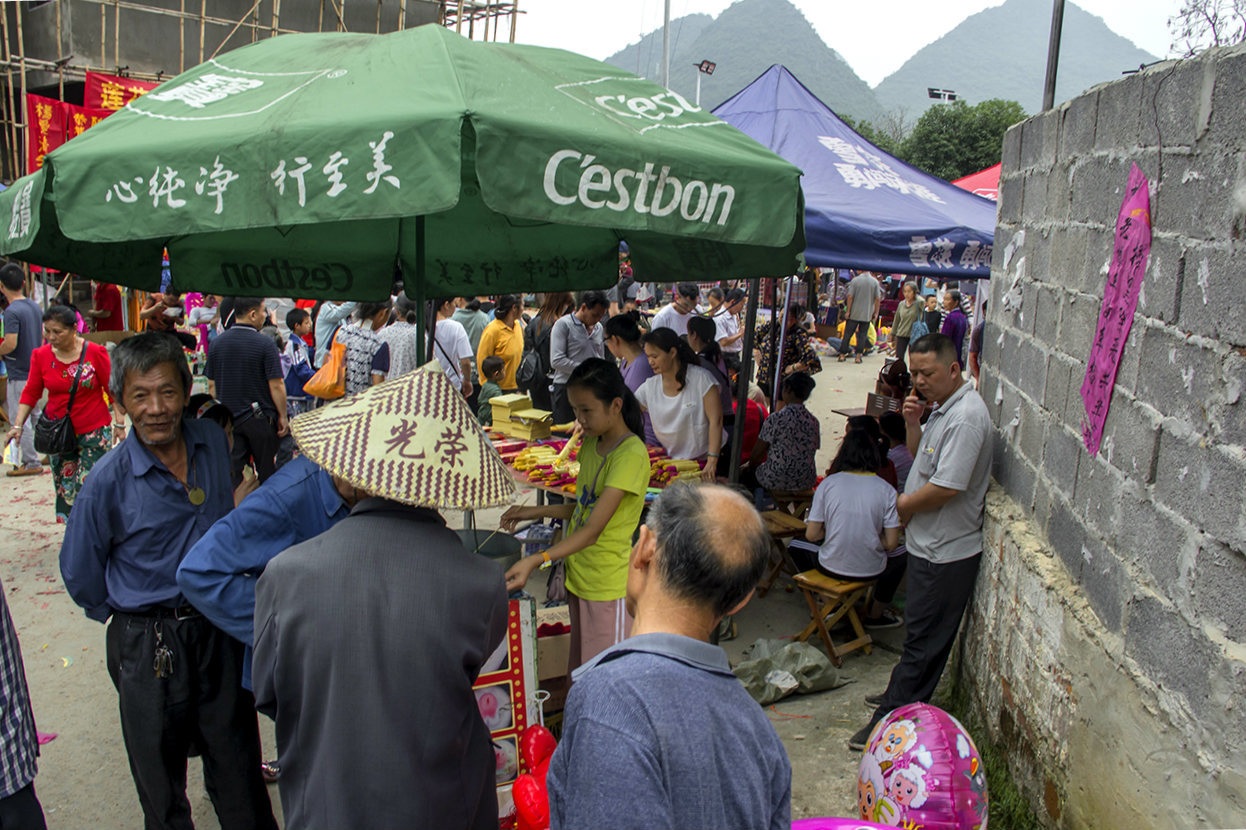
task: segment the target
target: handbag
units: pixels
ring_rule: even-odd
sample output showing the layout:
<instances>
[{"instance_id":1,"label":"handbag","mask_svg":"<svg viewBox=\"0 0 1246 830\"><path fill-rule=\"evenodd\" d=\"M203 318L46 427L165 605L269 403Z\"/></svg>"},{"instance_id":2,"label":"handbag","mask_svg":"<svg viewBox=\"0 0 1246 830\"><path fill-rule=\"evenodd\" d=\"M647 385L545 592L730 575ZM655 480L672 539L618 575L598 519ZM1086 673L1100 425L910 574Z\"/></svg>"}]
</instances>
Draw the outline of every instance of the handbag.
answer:
<instances>
[{"instance_id":1,"label":"handbag","mask_svg":"<svg viewBox=\"0 0 1246 830\"><path fill-rule=\"evenodd\" d=\"M524 353L516 372L516 383L519 388L529 390L537 386L537 381L543 376L540 370L540 359L535 349Z\"/></svg>"},{"instance_id":2,"label":"handbag","mask_svg":"<svg viewBox=\"0 0 1246 830\"><path fill-rule=\"evenodd\" d=\"M548 603L564 603L568 601L569 595L566 586L566 573L565 560L560 560L555 563L547 580L546 598Z\"/></svg>"},{"instance_id":3,"label":"handbag","mask_svg":"<svg viewBox=\"0 0 1246 830\"><path fill-rule=\"evenodd\" d=\"M77 363L77 367L64 415L59 418L50 418L44 411L34 426L34 444L37 452L49 455L68 456L76 456L78 452L77 436L72 424L70 414L81 376L87 345L85 341Z\"/></svg>"},{"instance_id":4,"label":"handbag","mask_svg":"<svg viewBox=\"0 0 1246 830\"><path fill-rule=\"evenodd\" d=\"M540 352L540 342L542 331L537 331L543 328L540 324L541 318L537 317L530 323L525 331L525 348L519 365L516 371L516 382L518 387L525 390L530 390L536 387L540 379L546 376ZM527 335L532 331L531 338Z\"/></svg>"},{"instance_id":5,"label":"handbag","mask_svg":"<svg viewBox=\"0 0 1246 830\"><path fill-rule=\"evenodd\" d=\"M322 366L303 387L303 391L309 395L326 400L334 400L345 396L346 347L338 338L339 329L334 332L331 345L326 355Z\"/></svg>"}]
</instances>

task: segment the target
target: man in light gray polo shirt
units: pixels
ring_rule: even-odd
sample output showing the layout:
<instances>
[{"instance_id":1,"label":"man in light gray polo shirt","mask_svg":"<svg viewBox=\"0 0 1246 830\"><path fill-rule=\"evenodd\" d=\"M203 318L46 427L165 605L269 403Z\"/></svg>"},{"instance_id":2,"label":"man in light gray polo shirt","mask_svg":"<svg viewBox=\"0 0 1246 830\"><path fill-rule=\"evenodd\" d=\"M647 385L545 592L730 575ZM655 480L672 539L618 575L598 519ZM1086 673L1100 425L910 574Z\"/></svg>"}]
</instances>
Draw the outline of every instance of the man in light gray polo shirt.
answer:
<instances>
[{"instance_id":1,"label":"man in light gray polo shirt","mask_svg":"<svg viewBox=\"0 0 1246 830\"><path fill-rule=\"evenodd\" d=\"M608 307L608 300L602 291L586 291L581 296L578 308L555 321L550 334L550 362L554 372L552 382L553 420L557 424L567 423L575 417L566 395L566 383L574 369L585 360L592 357L604 358L604 342L603 327L599 324Z\"/></svg>"},{"instance_id":2,"label":"man in light gray polo shirt","mask_svg":"<svg viewBox=\"0 0 1246 830\"><path fill-rule=\"evenodd\" d=\"M907 523L906 542L909 555L906 618L907 631L901 658L883 695L866 697L876 708L869 723L848 740L850 748L863 749L873 726L892 710L909 703L929 701L939 681L973 590L981 558L984 503L989 484L992 450L990 417L985 403L971 385L963 382L953 340L942 334L928 334L910 344L910 370L917 390L936 406L923 430L920 419L925 403L912 393L903 404L908 446L914 457L904 490L896 502L901 521Z\"/></svg>"}]
</instances>

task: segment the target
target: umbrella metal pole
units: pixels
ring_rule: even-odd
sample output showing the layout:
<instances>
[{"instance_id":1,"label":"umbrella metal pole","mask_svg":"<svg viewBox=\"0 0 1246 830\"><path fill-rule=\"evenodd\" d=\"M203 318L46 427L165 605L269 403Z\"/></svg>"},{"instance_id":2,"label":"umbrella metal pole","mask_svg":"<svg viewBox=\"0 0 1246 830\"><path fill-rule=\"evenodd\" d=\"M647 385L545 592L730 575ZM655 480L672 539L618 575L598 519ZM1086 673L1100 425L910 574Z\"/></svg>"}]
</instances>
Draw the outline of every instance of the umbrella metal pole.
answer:
<instances>
[{"instance_id":1,"label":"umbrella metal pole","mask_svg":"<svg viewBox=\"0 0 1246 830\"><path fill-rule=\"evenodd\" d=\"M415 288L414 299L418 310L416 346L417 351L416 358L417 365L422 366L425 361L426 334L428 330L427 321L427 311L425 307L425 225L423 216L417 216L415 222L416 246L416 255Z\"/></svg>"},{"instance_id":2,"label":"umbrella metal pole","mask_svg":"<svg viewBox=\"0 0 1246 830\"><path fill-rule=\"evenodd\" d=\"M759 300L759 292L760 278L749 280L748 298L745 321L745 330L742 347L740 372L737 381L737 403L731 443L731 455L728 473L728 483L735 484L739 482L740 459L747 409L748 392L753 368L753 358L754 338Z\"/></svg>"},{"instance_id":3,"label":"umbrella metal pole","mask_svg":"<svg viewBox=\"0 0 1246 830\"><path fill-rule=\"evenodd\" d=\"M773 278L771 282L773 288L770 305L770 321L768 336L770 344L770 354L767 363L769 377L773 379L776 373L777 353L778 345L776 341L778 317L778 297L779 283ZM771 398L770 402L772 409L775 401ZM768 390L762 389L763 393Z\"/></svg>"},{"instance_id":4,"label":"umbrella metal pole","mask_svg":"<svg viewBox=\"0 0 1246 830\"><path fill-rule=\"evenodd\" d=\"M783 368L783 360L788 322L790 317L791 297L795 287L795 283L790 283L785 280L786 288L783 311L783 315L779 331L777 354L775 358L775 369L772 377L773 395L771 399L772 409L775 409L780 398L781 378Z\"/></svg>"}]
</instances>

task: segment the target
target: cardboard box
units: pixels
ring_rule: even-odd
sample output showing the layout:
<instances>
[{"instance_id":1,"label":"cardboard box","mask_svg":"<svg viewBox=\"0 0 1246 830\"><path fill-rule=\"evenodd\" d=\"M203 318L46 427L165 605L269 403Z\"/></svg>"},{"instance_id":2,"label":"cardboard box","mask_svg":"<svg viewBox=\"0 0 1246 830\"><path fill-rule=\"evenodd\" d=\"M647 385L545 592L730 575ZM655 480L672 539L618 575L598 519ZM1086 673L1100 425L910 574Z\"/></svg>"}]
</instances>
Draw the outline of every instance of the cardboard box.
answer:
<instances>
[{"instance_id":1,"label":"cardboard box","mask_svg":"<svg viewBox=\"0 0 1246 830\"><path fill-rule=\"evenodd\" d=\"M542 714L546 717L546 726L551 726L550 716L561 712L565 709L566 699L569 689L569 677L564 676L550 679L540 684L543 690L549 692L550 696L544 703L542 707Z\"/></svg>"},{"instance_id":2,"label":"cardboard box","mask_svg":"<svg viewBox=\"0 0 1246 830\"><path fill-rule=\"evenodd\" d=\"M570 649L570 633L559 635L537 637L537 677L541 688L550 689L544 681L566 676ZM563 605L552 608L538 608L536 618L537 629L543 624L560 622L570 626L569 606Z\"/></svg>"}]
</instances>

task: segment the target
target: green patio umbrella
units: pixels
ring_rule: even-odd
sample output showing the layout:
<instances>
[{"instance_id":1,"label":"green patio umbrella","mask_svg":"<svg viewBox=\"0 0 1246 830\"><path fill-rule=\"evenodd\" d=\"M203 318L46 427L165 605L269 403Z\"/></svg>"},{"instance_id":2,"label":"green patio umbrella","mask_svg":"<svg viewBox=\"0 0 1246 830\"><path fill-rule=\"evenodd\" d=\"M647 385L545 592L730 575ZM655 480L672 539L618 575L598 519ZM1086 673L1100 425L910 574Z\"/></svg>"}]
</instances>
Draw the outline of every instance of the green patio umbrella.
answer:
<instances>
[{"instance_id":1,"label":"green patio umbrella","mask_svg":"<svg viewBox=\"0 0 1246 830\"><path fill-rule=\"evenodd\" d=\"M561 50L470 41L437 25L387 34L293 34L260 41L204 63L172 79L47 156L43 168L0 193L0 253L148 291L159 287L161 249L168 249L175 287L214 293L368 300L386 296L400 267L412 294L465 295L603 287L614 283L619 240L627 241L636 278L655 281L784 275L794 272L804 241L799 169L679 95L606 64Z\"/></svg>"}]
</instances>

